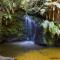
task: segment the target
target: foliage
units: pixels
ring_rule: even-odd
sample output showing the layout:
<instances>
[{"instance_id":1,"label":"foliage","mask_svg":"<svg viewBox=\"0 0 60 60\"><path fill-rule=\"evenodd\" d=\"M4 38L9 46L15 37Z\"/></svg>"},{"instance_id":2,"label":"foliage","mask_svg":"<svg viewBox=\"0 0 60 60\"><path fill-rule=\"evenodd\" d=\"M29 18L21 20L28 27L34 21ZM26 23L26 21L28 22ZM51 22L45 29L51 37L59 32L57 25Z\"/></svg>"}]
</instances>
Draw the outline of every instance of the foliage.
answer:
<instances>
[{"instance_id":1,"label":"foliage","mask_svg":"<svg viewBox=\"0 0 60 60\"><path fill-rule=\"evenodd\" d=\"M48 46L53 45L57 42L56 41L59 37L60 36L60 32L58 31L60 31L57 23L57 25L53 22L55 21L49 21L47 20L45 21L41 24L44 30L45 34L45 36ZM56 38L57 36L57 39Z\"/></svg>"},{"instance_id":2,"label":"foliage","mask_svg":"<svg viewBox=\"0 0 60 60\"><path fill-rule=\"evenodd\" d=\"M1 24L0 29L0 33L2 37L6 36L10 36L13 35L17 37L19 37L23 36L24 32L24 24L22 19L15 18L19 16L18 15L20 16L20 12L21 14L22 15L22 12L25 12L23 11L21 12L20 8L21 10L20 6L21 2L21 0L14 0L16 1L12 0L2 0L0 1L1 5L1 6L3 10L1 10L2 16L0 16L1 17L0 21L1 19L1 23L0 26ZM19 13L18 14L18 12L19 12ZM23 32L22 33L22 31L23 31Z\"/></svg>"},{"instance_id":3,"label":"foliage","mask_svg":"<svg viewBox=\"0 0 60 60\"><path fill-rule=\"evenodd\" d=\"M1 20L1 27L0 28L1 28L1 33L6 35L10 35L10 34L17 34L18 31L19 30L21 31L22 30L23 31L24 28L23 28L23 21L15 17L20 16L23 12L22 13L20 9L24 9L27 12L27 11L30 11L32 9L32 10L36 10L37 11L36 9L38 9L40 6L38 7L38 1L40 4L41 2L39 2L39 0L36 1L36 0L0 0L0 4L2 8L1 13L2 12L2 16L1 17L2 19L0 19ZM19 23L19 21L21 22ZM20 30L20 29L22 29ZM36 8L37 7L37 8ZM17 27L18 27L18 28ZM19 35L20 35L20 34Z\"/></svg>"},{"instance_id":4,"label":"foliage","mask_svg":"<svg viewBox=\"0 0 60 60\"><path fill-rule=\"evenodd\" d=\"M24 35L24 23L22 19L20 19L16 18L19 16L19 18L20 18L25 14L28 12L31 13L37 13L37 11L40 15L40 12L43 16L43 14L46 10L46 8L43 3L44 3L44 0L43 1L42 3L40 0L0 0L0 7L2 7L1 10L2 8L0 16L1 17L0 22L0 34L3 38L5 36L15 35L17 37L23 37ZM43 24L41 21L41 24L39 21L39 25L40 24L42 25L44 29L45 35L47 42L48 46L49 45L55 44L54 43L56 39L54 39L56 33L59 37L60 32L59 34L59 30L60 31L58 26L53 22L55 21L46 21L48 20L44 21ZM43 8L44 6L44 10Z\"/></svg>"}]
</instances>

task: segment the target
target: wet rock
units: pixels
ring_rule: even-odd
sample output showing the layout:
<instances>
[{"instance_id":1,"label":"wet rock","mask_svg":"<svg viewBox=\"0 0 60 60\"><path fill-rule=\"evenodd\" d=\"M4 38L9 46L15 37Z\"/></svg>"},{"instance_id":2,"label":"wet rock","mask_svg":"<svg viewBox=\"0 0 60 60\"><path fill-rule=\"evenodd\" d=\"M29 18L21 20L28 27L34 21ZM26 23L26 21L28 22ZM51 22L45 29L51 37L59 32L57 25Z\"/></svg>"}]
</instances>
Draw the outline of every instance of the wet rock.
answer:
<instances>
[{"instance_id":1,"label":"wet rock","mask_svg":"<svg viewBox=\"0 0 60 60\"><path fill-rule=\"evenodd\" d=\"M7 57L0 56L0 60L17 60L15 58Z\"/></svg>"}]
</instances>

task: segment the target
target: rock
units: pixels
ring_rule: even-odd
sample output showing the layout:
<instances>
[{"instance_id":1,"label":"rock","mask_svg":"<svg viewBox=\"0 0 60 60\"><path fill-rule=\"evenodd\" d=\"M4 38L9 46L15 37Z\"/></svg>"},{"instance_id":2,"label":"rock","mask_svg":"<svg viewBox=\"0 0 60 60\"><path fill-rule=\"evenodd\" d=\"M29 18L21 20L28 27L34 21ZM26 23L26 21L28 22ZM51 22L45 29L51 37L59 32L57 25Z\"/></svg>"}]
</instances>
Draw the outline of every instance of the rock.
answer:
<instances>
[{"instance_id":1,"label":"rock","mask_svg":"<svg viewBox=\"0 0 60 60\"><path fill-rule=\"evenodd\" d=\"M0 56L0 60L17 60L14 58L8 57Z\"/></svg>"}]
</instances>

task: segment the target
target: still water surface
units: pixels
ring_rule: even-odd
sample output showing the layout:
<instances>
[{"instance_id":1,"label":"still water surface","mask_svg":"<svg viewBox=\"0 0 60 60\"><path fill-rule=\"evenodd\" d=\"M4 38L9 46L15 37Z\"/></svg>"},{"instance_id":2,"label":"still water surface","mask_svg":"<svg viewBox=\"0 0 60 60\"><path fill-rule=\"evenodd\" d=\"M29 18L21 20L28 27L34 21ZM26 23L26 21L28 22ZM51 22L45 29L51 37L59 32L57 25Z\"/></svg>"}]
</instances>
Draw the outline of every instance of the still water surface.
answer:
<instances>
[{"instance_id":1,"label":"still water surface","mask_svg":"<svg viewBox=\"0 0 60 60\"><path fill-rule=\"evenodd\" d=\"M18 43L20 42L6 44L1 44L0 47L0 55L11 57L13 57L17 59L18 60L52 60L54 58L56 60L60 60L60 48L55 48L57 47L51 48L43 48L40 46L35 45L34 43L29 41L30 42L22 42ZM29 45L27 47L27 44L31 44ZM23 44L24 43L26 44Z\"/></svg>"}]
</instances>

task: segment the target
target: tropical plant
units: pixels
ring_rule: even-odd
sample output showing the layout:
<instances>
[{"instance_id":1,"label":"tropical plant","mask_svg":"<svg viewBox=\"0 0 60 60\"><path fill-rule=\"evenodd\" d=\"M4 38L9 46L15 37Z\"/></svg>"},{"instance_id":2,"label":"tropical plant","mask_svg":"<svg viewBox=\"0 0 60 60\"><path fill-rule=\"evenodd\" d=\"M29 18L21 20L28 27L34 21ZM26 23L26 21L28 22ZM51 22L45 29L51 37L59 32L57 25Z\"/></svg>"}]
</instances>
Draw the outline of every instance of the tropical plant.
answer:
<instances>
[{"instance_id":1,"label":"tropical plant","mask_svg":"<svg viewBox=\"0 0 60 60\"><path fill-rule=\"evenodd\" d=\"M1 19L0 30L1 38L4 40L2 37L8 38L6 37L13 35L16 37L18 37L23 36L23 32L21 31L24 31L23 20L22 19L18 19L17 16L20 16L21 11L20 8L21 10L20 6L21 0L14 0L16 1L12 0L1 0L0 3L3 10L1 10L2 16L0 16L1 17L0 21ZM23 10L23 12L24 12L24 11ZM18 12L19 12L19 13L18 14Z\"/></svg>"},{"instance_id":2,"label":"tropical plant","mask_svg":"<svg viewBox=\"0 0 60 60\"><path fill-rule=\"evenodd\" d=\"M45 37L47 42L47 45L50 46L54 45L58 39L60 35L60 31L59 33L60 30L57 23L56 25L54 22L55 21L49 21L47 20L43 22L42 25L43 28L45 33ZM57 37L57 38L56 39L56 37Z\"/></svg>"}]
</instances>

